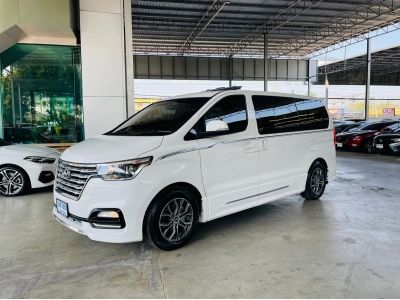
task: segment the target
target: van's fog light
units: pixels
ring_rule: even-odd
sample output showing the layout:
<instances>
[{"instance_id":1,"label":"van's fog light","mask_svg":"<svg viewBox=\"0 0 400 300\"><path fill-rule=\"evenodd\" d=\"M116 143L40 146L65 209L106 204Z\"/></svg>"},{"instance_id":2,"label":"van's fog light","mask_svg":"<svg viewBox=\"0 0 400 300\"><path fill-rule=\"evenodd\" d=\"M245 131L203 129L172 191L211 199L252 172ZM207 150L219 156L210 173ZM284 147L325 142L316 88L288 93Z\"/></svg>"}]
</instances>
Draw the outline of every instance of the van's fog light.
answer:
<instances>
[{"instance_id":1,"label":"van's fog light","mask_svg":"<svg viewBox=\"0 0 400 300\"><path fill-rule=\"evenodd\" d=\"M119 218L119 214L117 212L113 211L102 211L98 213L97 217L100 218L110 218L117 219Z\"/></svg>"},{"instance_id":2,"label":"van's fog light","mask_svg":"<svg viewBox=\"0 0 400 300\"><path fill-rule=\"evenodd\" d=\"M121 229L125 228L125 222L123 214L120 209L106 208L100 208L92 211L89 216L88 221L93 228L104 229Z\"/></svg>"}]
</instances>

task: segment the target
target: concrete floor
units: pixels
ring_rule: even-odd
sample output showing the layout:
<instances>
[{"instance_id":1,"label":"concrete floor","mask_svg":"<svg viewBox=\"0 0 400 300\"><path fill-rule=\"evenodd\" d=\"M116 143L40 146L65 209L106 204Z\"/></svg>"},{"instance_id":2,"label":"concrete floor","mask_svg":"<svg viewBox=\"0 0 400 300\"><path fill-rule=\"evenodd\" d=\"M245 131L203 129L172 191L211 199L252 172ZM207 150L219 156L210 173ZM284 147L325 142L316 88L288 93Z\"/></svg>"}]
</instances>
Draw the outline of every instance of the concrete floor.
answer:
<instances>
[{"instance_id":1,"label":"concrete floor","mask_svg":"<svg viewBox=\"0 0 400 300\"><path fill-rule=\"evenodd\" d=\"M400 297L400 158L350 153L338 153L337 180L329 185L321 201L305 202L299 197L292 197L201 225L197 234L191 244L184 248L173 252L163 252L149 247L143 243L129 244L109 244L94 242L61 226L51 218L52 196L50 191L40 191L30 195L12 199L0 198L0 298L126 298L149 297L196 298L200 297L293 298L343 298L396 298Z\"/></svg>"}]
</instances>

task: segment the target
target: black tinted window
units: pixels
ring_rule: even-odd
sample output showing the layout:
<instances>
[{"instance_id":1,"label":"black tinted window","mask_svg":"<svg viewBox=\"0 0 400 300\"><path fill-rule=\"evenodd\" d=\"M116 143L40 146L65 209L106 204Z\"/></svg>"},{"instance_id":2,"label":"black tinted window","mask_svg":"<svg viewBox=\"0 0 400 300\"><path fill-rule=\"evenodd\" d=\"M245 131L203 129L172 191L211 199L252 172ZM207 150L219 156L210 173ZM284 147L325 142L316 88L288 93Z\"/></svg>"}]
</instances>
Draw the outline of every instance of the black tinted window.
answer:
<instances>
[{"instance_id":1,"label":"black tinted window","mask_svg":"<svg viewBox=\"0 0 400 300\"><path fill-rule=\"evenodd\" d=\"M325 107L319 100L315 99L296 99L296 105L298 113L301 130L306 130L325 129L329 127L329 117Z\"/></svg>"},{"instance_id":2,"label":"black tinted window","mask_svg":"<svg viewBox=\"0 0 400 300\"><path fill-rule=\"evenodd\" d=\"M299 121L295 103L293 98L287 97L263 96L254 96L252 97L255 110L258 128L260 134L290 132L299 130Z\"/></svg>"},{"instance_id":3,"label":"black tinted window","mask_svg":"<svg viewBox=\"0 0 400 300\"><path fill-rule=\"evenodd\" d=\"M109 135L138 136L161 135L165 135L170 134L176 131L192 117L210 98L188 98L186 99L175 99L158 102L149 106L142 110L110 132L106 134Z\"/></svg>"},{"instance_id":4,"label":"black tinted window","mask_svg":"<svg viewBox=\"0 0 400 300\"><path fill-rule=\"evenodd\" d=\"M216 103L213 107L209 109L206 113L199 121L193 129L186 135L185 140L207 137L206 132L206 125L209 121L214 120L221 120L226 122L229 128L229 132L224 132L224 134L229 134L241 132L246 130L248 124L247 115L246 103L246 99L244 95L233 95L225 98Z\"/></svg>"},{"instance_id":5,"label":"black tinted window","mask_svg":"<svg viewBox=\"0 0 400 300\"><path fill-rule=\"evenodd\" d=\"M368 124L364 126L361 127L360 130L375 130L380 131L386 127L396 122L387 122L385 123L374 123Z\"/></svg>"},{"instance_id":6,"label":"black tinted window","mask_svg":"<svg viewBox=\"0 0 400 300\"><path fill-rule=\"evenodd\" d=\"M388 132L392 132L400 128L400 123L395 123L395 124L388 126L387 127L383 129L383 131Z\"/></svg>"}]
</instances>

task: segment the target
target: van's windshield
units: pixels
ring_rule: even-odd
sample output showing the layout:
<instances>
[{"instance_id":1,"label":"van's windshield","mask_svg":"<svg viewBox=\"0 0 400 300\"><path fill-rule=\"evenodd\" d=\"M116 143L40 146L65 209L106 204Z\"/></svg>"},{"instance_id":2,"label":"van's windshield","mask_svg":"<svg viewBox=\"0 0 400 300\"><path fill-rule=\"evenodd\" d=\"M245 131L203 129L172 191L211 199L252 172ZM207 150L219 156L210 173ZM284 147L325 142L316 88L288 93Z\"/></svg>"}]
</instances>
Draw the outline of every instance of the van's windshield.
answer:
<instances>
[{"instance_id":1,"label":"van's windshield","mask_svg":"<svg viewBox=\"0 0 400 300\"><path fill-rule=\"evenodd\" d=\"M199 97L195 98L184 98L162 101L152 104L140 111L111 131L105 134L108 135L131 136L164 136L175 132L189 120L210 98L208 97Z\"/></svg>"}]
</instances>

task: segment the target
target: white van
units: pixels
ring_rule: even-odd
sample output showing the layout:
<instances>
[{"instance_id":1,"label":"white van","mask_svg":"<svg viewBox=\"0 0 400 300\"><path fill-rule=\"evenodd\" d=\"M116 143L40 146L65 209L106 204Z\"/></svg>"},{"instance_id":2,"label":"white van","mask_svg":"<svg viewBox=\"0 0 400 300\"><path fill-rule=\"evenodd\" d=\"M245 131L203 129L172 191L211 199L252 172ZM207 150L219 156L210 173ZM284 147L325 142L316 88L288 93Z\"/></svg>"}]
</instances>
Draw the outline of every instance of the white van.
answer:
<instances>
[{"instance_id":1,"label":"white van","mask_svg":"<svg viewBox=\"0 0 400 300\"><path fill-rule=\"evenodd\" d=\"M154 245L165 250L172 250L182 246L190 240L199 222L205 222L298 193L307 199L314 200L320 198L328 181L335 178L336 161L333 124L323 103L314 98L284 94L223 89L218 89L199 93L180 96L150 105L106 134L87 140L72 147L63 153L59 162L54 193L54 217L65 226L96 241L119 243L142 241L144 233Z\"/></svg>"}]
</instances>

